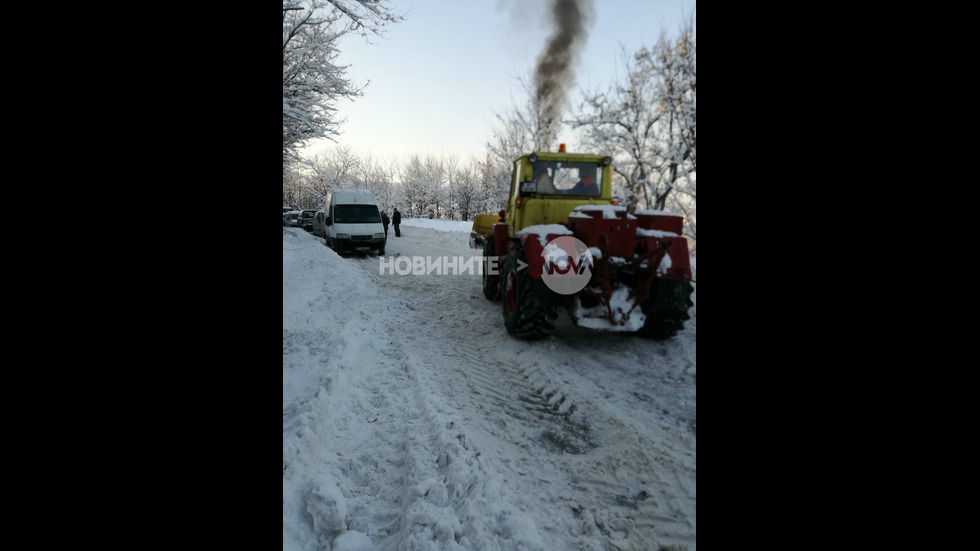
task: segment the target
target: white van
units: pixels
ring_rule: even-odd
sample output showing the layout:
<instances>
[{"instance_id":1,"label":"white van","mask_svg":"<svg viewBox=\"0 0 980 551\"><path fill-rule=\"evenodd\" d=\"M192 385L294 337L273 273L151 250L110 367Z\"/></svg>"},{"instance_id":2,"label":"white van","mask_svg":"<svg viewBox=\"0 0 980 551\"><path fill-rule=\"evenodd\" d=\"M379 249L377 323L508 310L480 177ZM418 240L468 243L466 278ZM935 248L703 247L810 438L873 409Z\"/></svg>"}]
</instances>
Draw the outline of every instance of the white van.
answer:
<instances>
[{"instance_id":1,"label":"white van","mask_svg":"<svg viewBox=\"0 0 980 551\"><path fill-rule=\"evenodd\" d=\"M385 255L386 238L377 203L371 191L364 189L345 189L332 191L328 202L325 221L326 227L325 236L326 244L339 253L348 252L363 252L374 251L379 255Z\"/></svg>"}]
</instances>

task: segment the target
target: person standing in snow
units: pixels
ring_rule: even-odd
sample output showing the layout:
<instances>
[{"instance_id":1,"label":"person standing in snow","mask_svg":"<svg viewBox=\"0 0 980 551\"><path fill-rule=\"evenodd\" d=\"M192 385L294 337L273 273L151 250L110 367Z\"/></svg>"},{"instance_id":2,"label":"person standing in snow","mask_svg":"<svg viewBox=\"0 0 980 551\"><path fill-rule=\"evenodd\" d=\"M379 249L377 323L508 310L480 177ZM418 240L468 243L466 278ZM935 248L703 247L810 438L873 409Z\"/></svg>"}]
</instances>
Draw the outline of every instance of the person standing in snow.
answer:
<instances>
[{"instance_id":1,"label":"person standing in snow","mask_svg":"<svg viewBox=\"0 0 980 551\"><path fill-rule=\"evenodd\" d=\"M389 217L387 215L384 211L381 211L381 218L384 229L385 236L386 240L388 236L388 229L390 221Z\"/></svg>"},{"instance_id":2,"label":"person standing in snow","mask_svg":"<svg viewBox=\"0 0 980 551\"><path fill-rule=\"evenodd\" d=\"M392 215L391 222L394 228L395 233L396 237L400 237L400 228L399 228L401 221L401 215L397 208L395 208Z\"/></svg>"}]
</instances>

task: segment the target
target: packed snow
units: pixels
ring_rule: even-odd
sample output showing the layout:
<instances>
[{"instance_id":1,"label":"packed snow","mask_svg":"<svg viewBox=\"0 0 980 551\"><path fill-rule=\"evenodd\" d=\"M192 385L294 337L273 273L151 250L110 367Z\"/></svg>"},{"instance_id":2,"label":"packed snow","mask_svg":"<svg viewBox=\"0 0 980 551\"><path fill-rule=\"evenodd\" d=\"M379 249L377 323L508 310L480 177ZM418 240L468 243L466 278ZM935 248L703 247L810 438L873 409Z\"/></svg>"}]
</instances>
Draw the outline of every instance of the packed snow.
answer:
<instances>
[{"instance_id":1,"label":"packed snow","mask_svg":"<svg viewBox=\"0 0 980 551\"><path fill-rule=\"evenodd\" d=\"M636 216L627 213L625 207L610 205L582 205L584 206L575 207L569 215L569 218L593 218L594 215L588 213L602 212L602 219L619 219L621 214L625 214L626 219L635 220Z\"/></svg>"},{"instance_id":2,"label":"packed snow","mask_svg":"<svg viewBox=\"0 0 980 551\"><path fill-rule=\"evenodd\" d=\"M609 309L612 314L612 320L605 320L606 306L601 304L591 308L584 308L577 299L574 308L573 315L580 327L596 329L604 329L614 331L639 331L645 323L646 317L640 308L632 308L632 304L629 300L630 289L624 286L614 290L609 298ZM601 289L594 289L595 292L601 292Z\"/></svg>"},{"instance_id":3,"label":"packed snow","mask_svg":"<svg viewBox=\"0 0 980 551\"><path fill-rule=\"evenodd\" d=\"M696 301L684 330L668 341L649 341L631 334L596 331L574 326L563 311L552 336L534 343L511 338L504 327L500 303L484 299L479 271L418 274L382 269L383 259L373 255L340 257L315 236L297 228L283 228L283 549L291 551L444 550L696 550ZM398 238L390 231L386 251L389 266L392 258L473 257L467 244L471 222L405 219Z\"/></svg>"},{"instance_id":4,"label":"packed snow","mask_svg":"<svg viewBox=\"0 0 980 551\"><path fill-rule=\"evenodd\" d=\"M637 236L642 237L654 237L662 239L665 238L673 238L680 237L678 234L671 232L664 231L651 229L637 228Z\"/></svg>"}]
</instances>

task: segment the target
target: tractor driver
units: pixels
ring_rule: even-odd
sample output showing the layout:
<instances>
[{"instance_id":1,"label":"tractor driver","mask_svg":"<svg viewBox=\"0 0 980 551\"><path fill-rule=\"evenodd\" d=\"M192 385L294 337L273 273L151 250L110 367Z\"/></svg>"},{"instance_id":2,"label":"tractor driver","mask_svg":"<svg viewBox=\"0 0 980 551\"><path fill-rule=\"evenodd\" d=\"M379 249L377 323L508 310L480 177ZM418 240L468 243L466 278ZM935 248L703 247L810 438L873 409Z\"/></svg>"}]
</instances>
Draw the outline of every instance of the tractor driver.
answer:
<instances>
[{"instance_id":1,"label":"tractor driver","mask_svg":"<svg viewBox=\"0 0 980 551\"><path fill-rule=\"evenodd\" d=\"M596 180L596 165L586 165L579 168L580 179L572 189L566 193L573 195L600 196L599 187Z\"/></svg>"}]
</instances>

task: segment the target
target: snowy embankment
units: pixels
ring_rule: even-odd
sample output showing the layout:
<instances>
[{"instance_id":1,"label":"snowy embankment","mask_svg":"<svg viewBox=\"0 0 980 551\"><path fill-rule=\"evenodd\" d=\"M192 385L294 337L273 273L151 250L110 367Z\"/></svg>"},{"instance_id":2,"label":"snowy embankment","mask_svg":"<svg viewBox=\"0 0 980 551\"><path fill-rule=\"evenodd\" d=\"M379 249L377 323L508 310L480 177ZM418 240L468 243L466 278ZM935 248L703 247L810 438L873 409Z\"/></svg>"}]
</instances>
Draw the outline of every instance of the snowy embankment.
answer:
<instances>
[{"instance_id":1,"label":"snowy embankment","mask_svg":"<svg viewBox=\"0 0 980 551\"><path fill-rule=\"evenodd\" d=\"M283 550L438 549L696 549L696 305L686 328L673 340L662 343L575 328L563 316L553 337L532 343L512 339L503 327L500 304L483 299L479 274L400 274L389 268L399 258L471 257L480 253L466 247L470 223L405 219L400 239L390 230L386 259L370 256L341 257L305 231L283 229Z\"/></svg>"}]
</instances>

